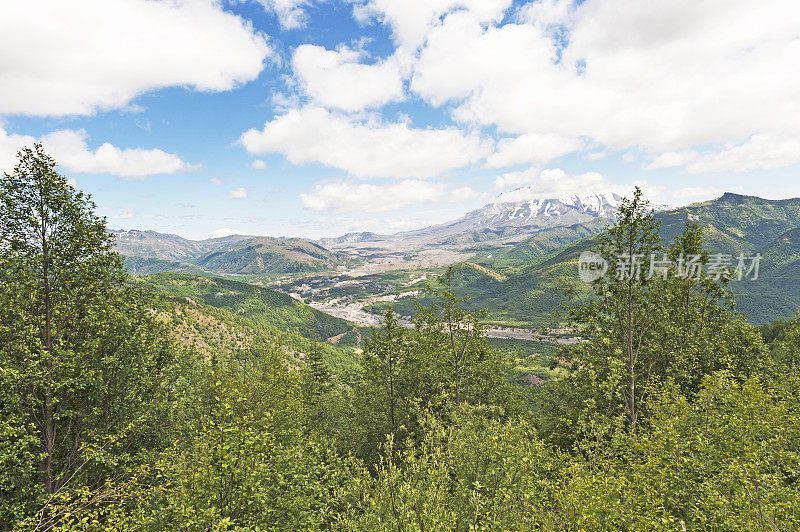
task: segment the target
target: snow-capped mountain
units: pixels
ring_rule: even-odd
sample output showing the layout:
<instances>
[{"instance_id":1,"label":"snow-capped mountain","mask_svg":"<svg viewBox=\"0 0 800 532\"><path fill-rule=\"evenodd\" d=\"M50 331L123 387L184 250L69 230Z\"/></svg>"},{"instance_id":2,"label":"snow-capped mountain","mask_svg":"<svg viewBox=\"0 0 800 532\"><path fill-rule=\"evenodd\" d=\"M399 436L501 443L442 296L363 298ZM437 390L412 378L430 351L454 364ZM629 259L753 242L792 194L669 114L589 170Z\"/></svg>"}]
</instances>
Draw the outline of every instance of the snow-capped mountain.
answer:
<instances>
[{"instance_id":1,"label":"snow-capped mountain","mask_svg":"<svg viewBox=\"0 0 800 532\"><path fill-rule=\"evenodd\" d=\"M612 218L617 208L621 204L622 196L612 192L581 195L577 194L548 198L535 198L509 201L520 197L531 196L524 188L500 195L497 200L471 212L456 220L422 229L400 234L405 237L423 237L427 239L435 240L455 234L489 230L496 231L512 229L526 229L534 232L543 229L566 226L587 222L597 218Z\"/></svg>"},{"instance_id":2,"label":"snow-capped mountain","mask_svg":"<svg viewBox=\"0 0 800 532\"><path fill-rule=\"evenodd\" d=\"M592 220L613 218L616 210L624 197L613 192L586 194L572 194L548 198L534 197L530 189L522 188L499 195L497 200L471 212L456 220L416 230L389 235L379 235L369 234L369 238L362 238L358 235L347 235L338 239L325 239L324 245L332 248L371 246L398 248L412 248L420 245L427 246L450 242L459 239L465 242L501 239L535 233L547 229L583 224Z\"/></svg>"},{"instance_id":3,"label":"snow-capped mountain","mask_svg":"<svg viewBox=\"0 0 800 532\"><path fill-rule=\"evenodd\" d=\"M614 192L581 195L575 194L549 198L526 199L517 201L508 201L522 194L514 194L520 190L500 195L497 201L469 213L452 224L467 225L475 228L486 227L548 227L573 224L599 217L612 218L623 198Z\"/></svg>"}]
</instances>

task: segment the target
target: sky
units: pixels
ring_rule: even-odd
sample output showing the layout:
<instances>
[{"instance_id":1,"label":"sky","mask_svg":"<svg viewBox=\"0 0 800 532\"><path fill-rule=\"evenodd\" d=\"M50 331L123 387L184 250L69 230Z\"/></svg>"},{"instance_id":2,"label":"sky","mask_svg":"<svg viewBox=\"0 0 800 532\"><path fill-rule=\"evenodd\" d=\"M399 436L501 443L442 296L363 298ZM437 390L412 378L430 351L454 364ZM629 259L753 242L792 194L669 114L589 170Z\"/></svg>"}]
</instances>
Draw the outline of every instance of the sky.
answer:
<instances>
[{"instance_id":1,"label":"sky","mask_svg":"<svg viewBox=\"0 0 800 532\"><path fill-rule=\"evenodd\" d=\"M714 198L727 191L776 199L800 196L800 4L795 0L536 0L71 0L9 0L0 2L0 173L12 171L19 148L40 141L74 186L90 194L112 229L149 229L199 239L235 233L316 238L360 231L392 233L447 221L499 198L537 198L611 191L626 193L639 184L653 203L678 206Z\"/></svg>"}]
</instances>

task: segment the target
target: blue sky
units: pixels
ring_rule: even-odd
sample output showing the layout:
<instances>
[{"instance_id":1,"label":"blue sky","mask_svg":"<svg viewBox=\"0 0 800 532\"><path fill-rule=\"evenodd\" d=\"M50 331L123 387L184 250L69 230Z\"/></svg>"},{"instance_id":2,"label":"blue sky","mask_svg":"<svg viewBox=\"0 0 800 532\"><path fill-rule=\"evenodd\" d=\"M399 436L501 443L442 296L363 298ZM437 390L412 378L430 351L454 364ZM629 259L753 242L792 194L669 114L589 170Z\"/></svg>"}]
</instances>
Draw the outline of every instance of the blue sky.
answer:
<instances>
[{"instance_id":1,"label":"blue sky","mask_svg":"<svg viewBox=\"0 0 800 532\"><path fill-rule=\"evenodd\" d=\"M511 2L507 0L290 0L212 1L78 0L69 3L41 1L0 4L0 170L12 170L16 149L39 139L57 158L64 174L92 195L112 228L152 229L198 239L232 232L313 238L363 230L391 232L447 221L499 197L520 198L628 190L639 183L655 203L677 205L713 198L727 190L773 198L800 196L800 7L794 1L673 1L668 4L629 0Z\"/></svg>"}]
</instances>

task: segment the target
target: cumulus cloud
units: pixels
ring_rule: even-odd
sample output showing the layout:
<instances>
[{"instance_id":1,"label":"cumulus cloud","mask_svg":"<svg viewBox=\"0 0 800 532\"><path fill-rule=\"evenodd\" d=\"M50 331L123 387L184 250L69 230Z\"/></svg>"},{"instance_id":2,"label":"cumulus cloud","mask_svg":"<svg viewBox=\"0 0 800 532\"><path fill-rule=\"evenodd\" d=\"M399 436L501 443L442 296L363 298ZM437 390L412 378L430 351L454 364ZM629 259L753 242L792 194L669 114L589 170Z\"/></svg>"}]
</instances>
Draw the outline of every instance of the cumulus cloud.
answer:
<instances>
[{"instance_id":1,"label":"cumulus cloud","mask_svg":"<svg viewBox=\"0 0 800 532\"><path fill-rule=\"evenodd\" d=\"M353 211L380 212L398 209L411 205L434 201L445 202L459 202L475 197L475 192L469 187L454 187L443 183L409 179L383 184L368 184L355 182L351 180L342 180L315 184L314 192L300 195L301 201L306 209L317 211Z\"/></svg>"},{"instance_id":2,"label":"cumulus cloud","mask_svg":"<svg viewBox=\"0 0 800 532\"><path fill-rule=\"evenodd\" d=\"M498 142L497 151L487 158L487 168L497 168L526 163L545 163L556 158L578 150L582 148L582 144L579 139L566 137L562 135L549 133L527 133L514 138L503 139Z\"/></svg>"},{"instance_id":3,"label":"cumulus cloud","mask_svg":"<svg viewBox=\"0 0 800 532\"><path fill-rule=\"evenodd\" d=\"M230 199L242 199L247 198L247 192L246 188L242 187L238 187L233 189L229 192L227 197Z\"/></svg>"},{"instance_id":4,"label":"cumulus cloud","mask_svg":"<svg viewBox=\"0 0 800 532\"><path fill-rule=\"evenodd\" d=\"M119 148L109 143L104 143L93 151L88 147L86 140L88 136L84 130L59 130L43 136L41 141L46 150L58 161L59 165L72 172L78 173L107 174L133 178L141 178L156 174L172 174L177 172L197 168L180 159L177 155L165 152L159 149Z\"/></svg>"},{"instance_id":5,"label":"cumulus cloud","mask_svg":"<svg viewBox=\"0 0 800 532\"><path fill-rule=\"evenodd\" d=\"M361 64L364 53L344 47L334 50L328 50L321 46L303 45L296 48L293 57L293 69L305 92L317 102L327 107L338 108L347 111L357 111L399 100L403 97L403 81L400 62L393 56L372 64Z\"/></svg>"},{"instance_id":6,"label":"cumulus cloud","mask_svg":"<svg viewBox=\"0 0 800 532\"><path fill-rule=\"evenodd\" d=\"M16 165L17 161L17 154L20 149L26 146L30 146L37 141L33 136L9 133L0 127L0 175L6 172L10 173Z\"/></svg>"},{"instance_id":7,"label":"cumulus cloud","mask_svg":"<svg viewBox=\"0 0 800 532\"><path fill-rule=\"evenodd\" d=\"M568 139L586 138L590 145L614 150L639 149L655 157L668 152L680 153L701 146L720 146L717 157L712 152L702 155L703 164L691 166L688 171L731 167L768 168L797 161L792 140L800 137L800 123L796 119L800 80L795 66L800 63L800 13L793 0L776 0L767 3L742 0L676 1L659 5L656 16L652 3L635 0L589 0L580 4L548 0L530 4L510 23L484 22L468 10L455 10L428 26L409 89L435 106L451 105L455 119L491 127L515 135L554 133ZM753 137L746 145L729 147L730 142Z\"/></svg>"},{"instance_id":8,"label":"cumulus cloud","mask_svg":"<svg viewBox=\"0 0 800 532\"><path fill-rule=\"evenodd\" d=\"M480 23L486 23L499 20L511 4L511 0L354 0L354 17L364 23L375 20L385 23L391 28L394 40L400 46L412 50L422 45L433 27L439 24L445 14L457 11L468 11L471 17Z\"/></svg>"},{"instance_id":9,"label":"cumulus cloud","mask_svg":"<svg viewBox=\"0 0 800 532\"><path fill-rule=\"evenodd\" d=\"M307 18L304 8L310 4L310 0L256 0L268 12L274 13L278 18L283 29L296 29L306 26Z\"/></svg>"},{"instance_id":10,"label":"cumulus cloud","mask_svg":"<svg viewBox=\"0 0 800 532\"><path fill-rule=\"evenodd\" d=\"M38 140L42 143L46 151L55 158L59 165L70 172L92 174L106 174L134 178L141 178L156 174L169 174L196 168L180 159L177 155L168 153L158 149L120 148L108 143L103 144L93 151L86 145L87 133L82 130L60 130L44 135L40 139L27 135L9 134L0 127L0 167L4 171L11 171L16 163L18 150L25 146L30 146Z\"/></svg>"},{"instance_id":11,"label":"cumulus cloud","mask_svg":"<svg viewBox=\"0 0 800 532\"><path fill-rule=\"evenodd\" d=\"M756 134L740 144L729 144L717 150L685 150L678 152L666 152L659 155L646 165L645 169L656 169L676 167L685 167L686 171L690 173L741 172L759 169L772 169L786 166L800 162L800 141L796 138L781 139L766 135Z\"/></svg>"},{"instance_id":12,"label":"cumulus cloud","mask_svg":"<svg viewBox=\"0 0 800 532\"><path fill-rule=\"evenodd\" d=\"M29 2L0 2L0 113L55 116L93 113L98 110L124 108L139 94L163 87L184 86L203 91L224 91L256 78L262 70L265 59L272 53L265 37L254 30L249 22L224 10L220 2L213 0L175 0L167 2L140 0L77 0L69 2L54 0L33 0Z\"/></svg>"},{"instance_id":13,"label":"cumulus cloud","mask_svg":"<svg viewBox=\"0 0 800 532\"><path fill-rule=\"evenodd\" d=\"M605 193L611 192L624 193L629 192L628 188L612 184L608 178L597 172L590 172L571 176L559 168L547 169L539 171L535 167L524 171L506 173L496 178L494 187L498 189L514 186L522 187L502 194L498 197L503 201L512 202L533 199L549 198L578 193L582 194Z\"/></svg>"},{"instance_id":14,"label":"cumulus cloud","mask_svg":"<svg viewBox=\"0 0 800 532\"><path fill-rule=\"evenodd\" d=\"M767 135L756 134L742 144L729 147L716 152L706 153L690 160L686 166L686 170L691 173L702 173L732 171L738 172L759 169L771 169L790 165L800 161L800 139L796 138L781 139Z\"/></svg>"},{"instance_id":15,"label":"cumulus cloud","mask_svg":"<svg viewBox=\"0 0 800 532\"><path fill-rule=\"evenodd\" d=\"M216 177L211 177L210 179L209 177L209 182L216 186L218 186L222 184L223 182L222 180Z\"/></svg>"},{"instance_id":16,"label":"cumulus cloud","mask_svg":"<svg viewBox=\"0 0 800 532\"><path fill-rule=\"evenodd\" d=\"M241 136L240 141L249 152L255 154L282 153L294 164L317 162L327 166L344 170L357 177L429 178L476 163L491 152L491 144L476 134L463 132L455 127L436 129L414 129L403 123L388 123L375 119L360 120L315 106L307 106L300 109L293 109L265 124L264 130L251 129Z\"/></svg>"},{"instance_id":17,"label":"cumulus cloud","mask_svg":"<svg viewBox=\"0 0 800 532\"><path fill-rule=\"evenodd\" d=\"M267 165L265 161L259 159L255 159L251 164L252 169L262 170L267 168Z\"/></svg>"},{"instance_id":18,"label":"cumulus cloud","mask_svg":"<svg viewBox=\"0 0 800 532\"><path fill-rule=\"evenodd\" d=\"M676 167L684 165L697 158L697 153L691 150L686 150L679 152L675 152L671 151L662 153L652 160L652 161L644 167L651 170Z\"/></svg>"}]
</instances>

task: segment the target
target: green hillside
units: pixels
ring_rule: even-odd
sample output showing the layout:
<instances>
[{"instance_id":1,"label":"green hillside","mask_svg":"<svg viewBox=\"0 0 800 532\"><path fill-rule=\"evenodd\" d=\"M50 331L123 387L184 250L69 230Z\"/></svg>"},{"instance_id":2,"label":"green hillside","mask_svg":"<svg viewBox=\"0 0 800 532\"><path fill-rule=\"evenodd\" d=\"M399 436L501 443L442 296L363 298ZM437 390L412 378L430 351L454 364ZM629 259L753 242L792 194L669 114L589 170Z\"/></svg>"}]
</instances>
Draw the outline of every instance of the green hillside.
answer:
<instances>
[{"instance_id":1,"label":"green hillside","mask_svg":"<svg viewBox=\"0 0 800 532\"><path fill-rule=\"evenodd\" d=\"M134 278L133 282L149 288L160 294L185 298L191 301L226 310L234 315L248 319L257 324L269 327L273 330L296 333L308 338L326 339L347 333L354 329L354 325L342 319L331 316L302 303L282 293L269 289L231 280L192 274L170 273L161 273Z\"/></svg>"},{"instance_id":2,"label":"green hillside","mask_svg":"<svg viewBox=\"0 0 800 532\"><path fill-rule=\"evenodd\" d=\"M790 317L800 309L800 237L800 226L784 233L767 246L759 251L762 256L758 281L733 283L733 291L736 296L737 306L748 315L753 323L761 324L784 318Z\"/></svg>"},{"instance_id":3,"label":"green hillside","mask_svg":"<svg viewBox=\"0 0 800 532\"><path fill-rule=\"evenodd\" d=\"M314 272L333 269L340 261L338 256L321 246L298 238L289 238L257 237L238 242L215 251L197 260L196 265L221 273L234 274L286 273Z\"/></svg>"},{"instance_id":4,"label":"green hillside","mask_svg":"<svg viewBox=\"0 0 800 532\"><path fill-rule=\"evenodd\" d=\"M298 238L280 238L234 235L197 241L185 239L179 236L148 231L131 230L114 232L116 250L124 256L127 269L135 275L141 275L168 271L233 275L246 274L258 274L262 275L315 272L334 269L345 261L338 255L317 244Z\"/></svg>"},{"instance_id":5,"label":"green hillside","mask_svg":"<svg viewBox=\"0 0 800 532\"><path fill-rule=\"evenodd\" d=\"M690 222L698 223L704 230L707 249L713 253L744 254L748 256L761 252L762 258L759 279L731 283L730 288L736 297L737 307L756 325L791 316L800 309L800 199L770 200L727 193L718 199L655 214L661 222L661 236L667 243ZM577 278L577 259L581 252L592 248L596 236L590 235L541 256L536 236L504 252L472 260L501 276L505 280L465 265L456 267L459 293L470 296L469 308L487 308L490 322L513 325L544 326L553 321L553 313L564 299L560 288L568 283L575 285L581 294L588 296L588 287ZM411 302L400 302L398 312L410 311Z\"/></svg>"},{"instance_id":6,"label":"green hillside","mask_svg":"<svg viewBox=\"0 0 800 532\"><path fill-rule=\"evenodd\" d=\"M707 248L715 252L736 254L741 253L753 253L770 245L784 233L800 226L800 198L781 200L771 200L750 196L727 193L720 198L660 213L655 216L662 221L662 235L668 242L681 231L687 222L694 222L703 227Z\"/></svg>"},{"instance_id":7,"label":"green hillside","mask_svg":"<svg viewBox=\"0 0 800 532\"><path fill-rule=\"evenodd\" d=\"M166 272L191 273L209 273L197 266L189 263L172 260L150 257L128 256L124 256L124 264L129 273L133 275L145 275Z\"/></svg>"},{"instance_id":8,"label":"green hillside","mask_svg":"<svg viewBox=\"0 0 800 532\"><path fill-rule=\"evenodd\" d=\"M770 244L764 248L761 252L765 264L769 267L780 267L800 260L800 227L797 227L782 234Z\"/></svg>"},{"instance_id":9,"label":"green hillside","mask_svg":"<svg viewBox=\"0 0 800 532\"><path fill-rule=\"evenodd\" d=\"M323 358L330 371L344 381L348 381L359 370L355 346L356 334L350 343L343 338L334 345L319 342L314 348L314 341L294 332L289 332L231 312L222 308L207 305L185 297L162 295L157 300L158 306L155 318L166 325L173 341L207 359L218 357L223 360L249 358L263 356L268 350L276 348L283 352L288 364L299 367L313 348L322 350Z\"/></svg>"},{"instance_id":10,"label":"green hillside","mask_svg":"<svg viewBox=\"0 0 800 532\"><path fill-rule=\"evenodd\" d=\"M504 253L497 259L505 258L512 261L522 261L527 262L545 255L555 250L560 249L569 244L605 230L612 221L604 218L598 218L585 223L575 224L570 226L553 228L544 230Z\"/></svg>"}]
</instances>

